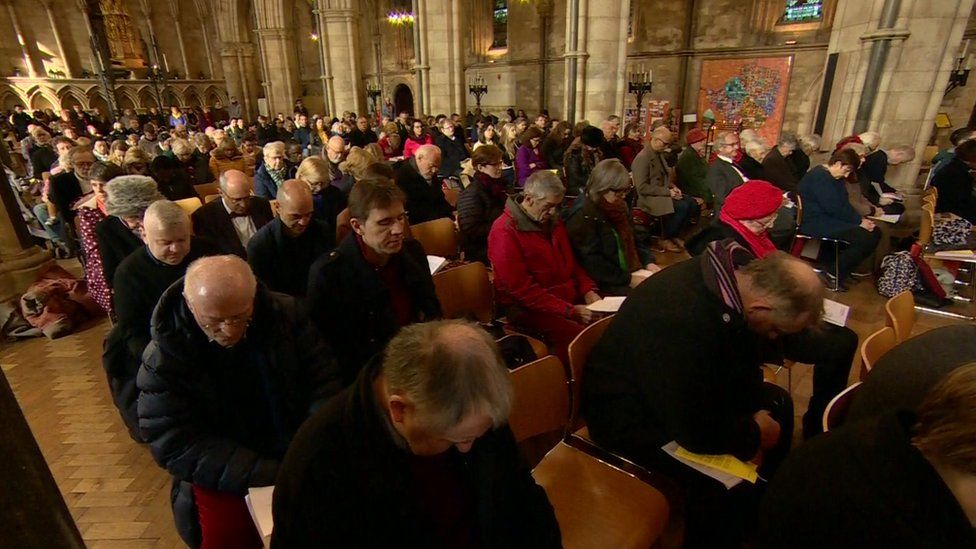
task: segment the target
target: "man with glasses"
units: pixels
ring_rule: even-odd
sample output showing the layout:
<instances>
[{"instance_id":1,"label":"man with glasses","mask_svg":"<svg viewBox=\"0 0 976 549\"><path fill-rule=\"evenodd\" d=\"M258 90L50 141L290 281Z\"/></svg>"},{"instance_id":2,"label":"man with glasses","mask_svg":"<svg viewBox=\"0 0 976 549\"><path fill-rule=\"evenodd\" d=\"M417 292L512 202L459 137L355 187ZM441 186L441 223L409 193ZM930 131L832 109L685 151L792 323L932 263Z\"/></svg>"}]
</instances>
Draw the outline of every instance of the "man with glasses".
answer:
<instances>
[{"instance_id":1,"label":"man with glasses","mask_svg":"<svg viewBox=\"0 0 976 549\"><path fill-rule=\"evenodd\" d=\"M540 335L555 348L557 356L568 364L567 346L593 318L593 313L585 306L600 299L595 284L575 258L566 229L558 214L566 190L557 176L547 171L538 171L528 178L521 196L508 199L504 213L494 222L488 238L488 255L493 267L497 302L503 307L510 322L532 334Z\"/></svg>"},{"instance_id":2,"label":"man with glasses","mask_svg":"<svg viewBox=\"0 0 976 549\"><path fill-rule=\"evenodd\" d=\"M700 206L693 197L684 195L680 189L671 182L671 174L665 155L673 135L667 127L661 126L653 130L649 146L644 148L635 158L632 167L633 178L637 195L636 204L637 209L644 213L644 227L649 226L651 217L663 218L663 238L660 243L665 252L682 252L683 244L679 237L682 231L700 212Z\"/></svg>"},{"instance_id":3,"label":"man with glasses","mask_svg":"<svg viewBox=\"0 0 976 549\"><path fill-rule=\"evenodd\" d=\"M740 144L738 136L733 132L721 132L716 135L715 144L716 159L710 166L706 174L706 182L714 197L714 212L719 213L726 198L732 190L746 181L746 177L735 161L739 152Z\"/></svg>"},{"instance_id":4,"label":"man with glasses","mask_svg":"<svg viewBox=\"0 0 976 549\"><path fill-rule=\"evenodd\" d=\"M411 223L415 224L442 218L449 218L453 216L453 209L446 199L442 189L442 181L439 175L442 163L442 153L440 148L435 145L421 145L413 156L402 163L396 174L396 183L403 191L406 197L406 208L410 213Z\"/></svg>"},{"instance_id":5,"label":"man with glasses","mask_svg":"<svg viewBox=\"0 0 976 549\"><path fill-rule=\"evenodd\" d=\"M335 229L322 220L314 219L313 197L309 185L302 180L293 179L284 182L278 192L278 217L260 229L247 244L247 258L256 276L272 290L298 297L304 297L308 286L308 274L311 266L318 258L331 251L335 246Z\"/></svg>"},{"instance_id":6,"label":"man with glasses","mask_svg":"<svg viewBox=\"0 0 976 549\"><path fill-rule=\"evenodd\" d=\"M333 355L294 298L271 291L257 281L246 262L237 257L225 255L200 259L190 264L185 277L169 287L160 299L153 317L152 341L147 346L137 380L140 396L137 404L140 431L157 462L174 476L173 509L179 534L190 547L260 548L263 544L250 518L244 498L250 487L272 485L290 441L303 421L340 389Z\"/></svg>"},{"instance_id":7,"label":"man with glasses","mask_svg":"<svg viewBox=\"0 0 976 549\"><path fill-rule=\"evenodd\" d=\"M238 170L228 170L219 177L220 199L212 201L196 210L192 215L194 234L209 238L224 252L244 258L248 242L260 228L271 221L274 217L268 200L260 197L253 196L253 184L246 174Z\"/></svg>"},{"instance_id":8,"label":"man with glasses","mask_svg":"<svg viewBox=\"0 0 976 549\"><path fill-rule=\"evenodd\" d=\"M349 197L350 224L353 230L331 254L322 257L313 264L308 276L307 304L313 320L335 350L344 385L350 385L367 362L383 349L386 344L404 325L440 318L441 312L425 253L418 241L406 239L407 214L404 193L389 179L365 179L354 185Z\"/></svg>"}]
</instances>

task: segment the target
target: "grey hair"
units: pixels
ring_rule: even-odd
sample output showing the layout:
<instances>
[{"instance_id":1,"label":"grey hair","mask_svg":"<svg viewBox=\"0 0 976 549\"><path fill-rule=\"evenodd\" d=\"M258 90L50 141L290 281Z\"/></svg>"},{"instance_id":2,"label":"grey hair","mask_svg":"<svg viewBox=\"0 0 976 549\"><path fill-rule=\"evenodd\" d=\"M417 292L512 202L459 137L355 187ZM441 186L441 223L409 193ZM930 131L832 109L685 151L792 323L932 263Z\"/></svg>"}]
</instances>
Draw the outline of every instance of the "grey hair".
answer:
<instances>
[{"instance_id":1,"label":"grey hair","mask_svg":"<svg viewBox=\"0 0 976 549\"><path fill-rule=\"evenodd\" d=\"M127 175L113 178L107 186L106 212L110 215L121 217L137 217L142 218L147 208L154 202L165 198L158 190L156 182L150 177L139 175Z\"/></svg>"},{"instance_id":2,"label":"grey hair","mask_svg":"<svg viewBox=\"0 0 976 549\"><path fill-rule=\"evenodd\" d=\"M173 138L170 144L170 148L173 153L178 156L184 154L191 154L195 149L188 140L180 138Z\"/></svg>"},{"instance_id":3,"label":"grey hair","mask_svg":"<svg viewBox=\"0 0 976 549\"><path fill-rule=\"evenodd\" d=\"M738 137L735 132L729 131L721 131L716 134L715 141L715 148L716 150L720 148L726 143L728 136L732 135Z\"/></svg>"},{"instance_id":4,"label":"grey hair","mask_svg":"<svg viewBox=\"0 0 976 549\"><path fill-rule=\"evenodd\" d=\"M148 220L152 217L162 228L167 229L175 227L181 227L190 226L191 221L189 216L184 209L174 202L167 200L157 200L149 205L144 215L144 225L148 224Z\"/></svg>"},{"instance_id":5,"label":"grey hair","mask_svg":"<svg viewBox=\"0 0 976 549\"><path fill-rule=\"evenodd\" d=\"M598 202L605 193L611 190L623 190L630 186L631 182L631 178L630 174L620 160L616 159L605 159L596 164L592 170L586 185L586 192L591 201Z\"/></svg>"},{"instance_id":6,"label":"grey hair","mask_svg":"<svg viewBox=\"0 0 976 549\"><path fill-rule=\"evenodd\" d=\"M881 140L881 136L876 132L868 131L870 132L865 132L858 135L862 143L871 151L876 150L880 144Z\"/></svg>"},{"instance_id":7,"label":"grey hair","mask_svg":"<svg viewBox=\"0 0 976 549\"><path fill-rule=\"evenodd\" d=\"M798 141L795 135L791 133L785 132L780 136L778 145L783 145L790 146L794 148L798 147Z\"/></svg>"},{"instance_id":8,"label":"grey hair","mask_svg":"<svg viewBox=\"0 0 976 549\"><path fill-rule=\"evenodd\" d=\"M510 412L513 398L512 387L508 372L494 339L476 324L460 320L441 320L405 326L390 342L383 355L382 371L391 394L400 394L407 397L416 407L423 423L433 431L441 433L455 426L471 413L483 411L489 415L495 428L505 423Z\"/></svg>"},{"instance_id":9,"label":"grey hair","mask_svg":"<svg viewBox=\"0 0 976 549\"><path fill-rule=\"evenodd\" d=\"M769 150L765 143L761 140L755 140L746 142L743 147L747 154L760 151L765 152Z\"/></svg>"},{"instance_id":10,"label":"grey hair","mask_svg":"<svg viewBox=\"0 0 976 549\"><path fill-rule=\"evenodd\" d=\"M804 152L809 154L811 152L819 150L822 140L820 136L815 134L806 135L799 138L799 143Z\"/></svg>"},{"instance_id":11,"label":"grey hair","mask_svg":"<svg viewBox=\"0 0 976 549\"><path fill-rule=\"evenodd\" d=\"M285 143L281 141L268 142L263 148L262 152L265 156L277 150L283 157L285 155L286 151Z\"/></svg>"},{"instance_id":12,"label":"grey hair","mask_svg":"<svg viewBox=\"0 0 976 549\"><path fill-rule=\"evenodd\" d=\"M526 180L523 191L524 196L529 196L535 199L543 199L557 196L561 197L565 195L565 187L558 176L546 170L541 170L535 172Z\"/></svg>"}]
</instances>

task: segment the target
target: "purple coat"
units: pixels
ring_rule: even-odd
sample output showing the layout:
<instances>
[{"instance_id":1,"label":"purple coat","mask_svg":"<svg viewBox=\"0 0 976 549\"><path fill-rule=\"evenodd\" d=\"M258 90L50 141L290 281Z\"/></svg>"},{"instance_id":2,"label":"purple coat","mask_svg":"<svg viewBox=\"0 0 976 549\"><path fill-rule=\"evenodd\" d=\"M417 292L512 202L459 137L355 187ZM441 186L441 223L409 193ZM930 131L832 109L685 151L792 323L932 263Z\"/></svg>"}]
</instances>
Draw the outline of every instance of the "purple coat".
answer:
<instances>
[{"instance_id":1,"label":"purple coat","mask_svg":"<svg viewBox=\"0 0 976 549\"><path fill-rule=\"evenodd\" d=\"M548 169L548 165L536 150L532 149L530 145L526 144L520 147L517 151L515 165L518 187L523 187L527 178L536 171L544 169ZM534 168L529 167L530 164L535 164Z\"/></svg>"}]
</instances>

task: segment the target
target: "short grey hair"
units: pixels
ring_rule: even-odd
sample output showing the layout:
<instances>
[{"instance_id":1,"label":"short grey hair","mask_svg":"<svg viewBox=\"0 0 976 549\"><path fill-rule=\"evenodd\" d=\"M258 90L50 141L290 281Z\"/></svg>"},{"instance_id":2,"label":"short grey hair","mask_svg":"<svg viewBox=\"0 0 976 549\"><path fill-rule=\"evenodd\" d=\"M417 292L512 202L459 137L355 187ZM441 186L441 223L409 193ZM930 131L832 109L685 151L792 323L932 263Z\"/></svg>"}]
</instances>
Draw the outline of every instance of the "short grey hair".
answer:
<instances>
[{"instance_id":1,"label":"short grey hair","mask_svg":"<svg viewBox=\"0 0 976 549\"><path fill-rule=\"evenodd\" d=\"M526 180L523 191L524 196L529 196L535 199L544 199L548 197L565 196L565 187L558 176L547 170L541 170L535 172Z\"/></svg>"},{"instance_id":2,"label":"short grey hair","mask_svg":"<svg viewBox=\"0 0 976 549\"><path fill-rule=\"evenodd\" d=\"M870 131L859 134L858 136L861 141L869 150L869 151L873 151L877 149L881 142L881 136L877 132Z\"/></svg>"},{"instance_id":3,"label":"short grey hair","mask_svg":"<svg viewBox=\"0 0 976 549\"><path fill-rule=\"evenodd\" d=\"M265 145L262 150L263 155L268 155L271 153L276 151L283 156L285 155L286 151L285 143L281 141L273 141L275 142L270 142Z\"/></svg>"},{"instance_id":4,"label":"short grey hair","mask_svg":"<svg viewBox=\"0 0 976 549\"><path fill-rule=\"evenodd\" d=\"M144 226L152 216L159 225L165 229L176 227L185 227L190 226L191 222L190 218L184 209L174 202L167 200L158 200L149 205L144 215Z\"/></svg>"},{"instance_id":5,"label":"short grey hair","mask_svg":"<svg viewBox=\"0 0 976 549\"><path fill-rule=\"evenodd\" d=\"M174 155L180 156L186 154L192 154L196 148L187 140L180 138L173 138L170 143L170 148Z\"/></svg>"},{"instance_id":6,"label":"short grey hair","mask_svg":"<svg viewBox=\"0 0 976 549\"><path fill-rule=\"evenodd\" d=\"M586 185L586 192L591 201L598 202L605 193L611 190L623 190L627 188L631 185L631 178L630 174L620 160L616 159L605 159L596 164L592 170Z\"/></svg>"},{"instance_id":7,"label":"short grey hair","mask_svg":"<svg viewBox=\"0 0 976 549\"><path fill-rule=\"evenodd\" d=\"M769 149L763 141L758 139L756 140L746 142L743 147L747 154L750 154L754 152L761 152L763 153L768 152Z\"/></svg>"},{"instance_id":8,"label":"short grey hair","mask_svg":"<svg viewBox=\"0 0 976 549\"><path fill-rule=\"evenodd\" d=\"M738 141L738 136L735 132L729 131L721 131L716 134L715 139L715 148L718 149L725 145L729 135L735 136Z\"/></svg>"},{"instance_id":9,"label":"short grey hair","mask_svg":"<svg viewBox=\"0 0 976 549\"><path fill-rule=\"evenodd\" d=\"M820 136L815 134L806 135L799 138L799 144L802 150L807 154L819 150L822 143L822 140Z\"/></svg>"},{"instance_id":10,"label":"short grey hair","mask_svg":"<svg viewBox=\"0 0 976 549\"><path fill-rule=\"evenodd\" d=\"M154 202L165 198L158 190L156 182L150 177L139 175L127 175L113 178L106 187L107 197L105 206L107 214L119 217L137 217L142 218L147 208Z\"/></svg>"},{"instance_id":11,"label":"short grey hair","mask_svg":"<svg viewBox=\"0 0 976 549\"><path fill-rule=\"evenodd\" d=\"M785 132L781 134L779 140L778 145L783 146L783 145L792 147L795 149L798 145L798 141L795 135L791 133Z\"/></svg>"},{"instance_id":12,"label":"short grey hair","mask_svg":"<svg viewBox=\"0 0 976 549\"><path fill-rule=\"evenodd\" d=\"M382 370L390 393L406 396L417 409L422 422L434 432L443 432L455 426L472 412L485 412L490 416L494 426L498 427L506 422L511 409L513 394L508 372L494 339L474 323L460 320L440 320L432 322L413 324L403 328L389 343L383 355Z\"/></svg>"}]
</instances>

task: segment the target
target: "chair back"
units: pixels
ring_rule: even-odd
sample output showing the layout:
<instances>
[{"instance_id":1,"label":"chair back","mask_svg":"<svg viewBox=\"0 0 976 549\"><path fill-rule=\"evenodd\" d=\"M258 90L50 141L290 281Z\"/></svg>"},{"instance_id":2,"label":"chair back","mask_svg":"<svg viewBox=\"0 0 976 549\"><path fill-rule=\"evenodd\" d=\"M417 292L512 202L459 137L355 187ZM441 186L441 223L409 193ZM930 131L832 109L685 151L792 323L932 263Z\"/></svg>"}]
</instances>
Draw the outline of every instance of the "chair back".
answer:
<instances>
[{"instance_id":1,"label":"chair back","mask_svg":"<svg viewBox=\"0 0 976 549\"><path fill-rule=\"evenodd\" d=\"M220 196L219 194L210 194L205 196L204 197L203 199L205 204L208 204L213 201L221 197Z\"/></svg>"},{"instance_id":2,"label":"chair back","mask_svg":"<svg viewBox=\"0 0 976 549\"><path fill-rule=\"evenodd\" d=\"M924 203L921 212L921 220L919 232L918 243L922 248L928 245L931 240L934 224L934 215L933 208L928 208Z\"/></svg>"},{"instance_id":3,"label":"chair back","mask_svg":"<svg viewBox=\"0 0 976 549\"><path fill-rule=\"evenodd\" d=\"M459 239L454 222L451 218L441 218L411 226L411 231L414 239L420 242L427 254L453 259L458 256Z\"/></svg>"},{"instance_id":4,"label":"chair back","mask_svg":"<svg viewBox=\"0 0 976 549\"><path fill-rule=\"evenodd\" d=\"M896 342L900 343L908 339L916 321L916 315L914 298L913 294L909 289L887 300L885 306L885 310L887 319L886 325L893 328L896 338Z\"/></svg>"},{"instance_id":5,"label":"chair back","mask_svg":"<svg viewBox=\"0 0 976 549\"><path fill-rule=\"evenodd\" d=\"M436 273L433 277L436 294L440 302L443 318L461 318L472 316L480 322L487 323L494 319L493 296L493 289L486 266L479 262L465 264Z\"/></svg>"},{"instance_id":6,"label":"chair back","mask_svg":"<svg viewBox=\"0 0 976 549\"><path fill-rule=\"evenodd\" d=\"M220 188L218 183L214 182L215 183L210 183L200 184L194 185L195 190L200 197L206 197L210 195L215 195L219 194Z\"/></svg>"},{"instance_id":7,"label":"chair back","mask_svg":"<svg viewBox=\"0 0 976 549\"><path fill-rule=\"evenodd\" d=\"M894 329L890 327L884 327L868 336L863 342L860 351L862 362L861 378L863 379L866 373L870 371L881 357L896 345L896 338Z\"/></svg>"},{"instance_id":8,"label":"chair back","mask_svg":"<svg viewBox=\"0 0 976 549\"><path fill-rule=\"evenodd\" d=\"M454 209L456 209L459 196L461 189L457 188L450 187L443 189L444 196L449 205Z\"/></svg>"},{"instance_id":9,"label":"chair back","mask_svg":"<svg viewBox=\"0 0 976 549\"><path fill-rule=\"evenodd\" d=\"M796 205L797 209L796 214L796 229L798 232L803 219L803 212L802 199L799 193L795 193Z\"/></svg>"},{"instance_id":10,"label":"chair back","mask_svg":"<svg viewBox=\"0 0 976 549\"><path fill-rule=\"evenodd\" d=\"M181 207L188 215L192 215L196 210L200 208L203 204L199 197L193 197L174 201L175 203Z\"/></svg>"},{"instance_id":11,"label":"chair back","mask_svg":"<svg viewBox=\"0 0 976 549\"><path fill-rule=\"evenodd\" d=\"M579 411L581 399L581 386L582 374L591 352L605 332L614 315L610 315L591 324L578 334L576 338L569 344L568 349L570 368L572 396L572 411L571 416L573 429L583 426L579 416Z\"/></svg>"},{"instance_id":12,"label":"chair back","mask_svg":"<svg viewBox=\"0 0 976 549\"><path fill-rule=\"evenodd\" d=\"M842 424L853 400L855 396L862 386L862 382L859 381L848 387L831 400L826 407L822 418L823 424L823 431L825 432L838 427Z\"/></svg>"},{"instance_id":13,"label":"chair back","mask_svg":"<svg viewBox=\"0 0 976 549\"><path fill-rule=\"evenodd\" d=\"M516 441L520 442L542 434L565 430L569 417L569 394L568 383L563 365L557 357L550 355L518 368L510 372L514 395L513 404L509 419L509 425L515 437Z\"/></svg>"}]
</instances>

